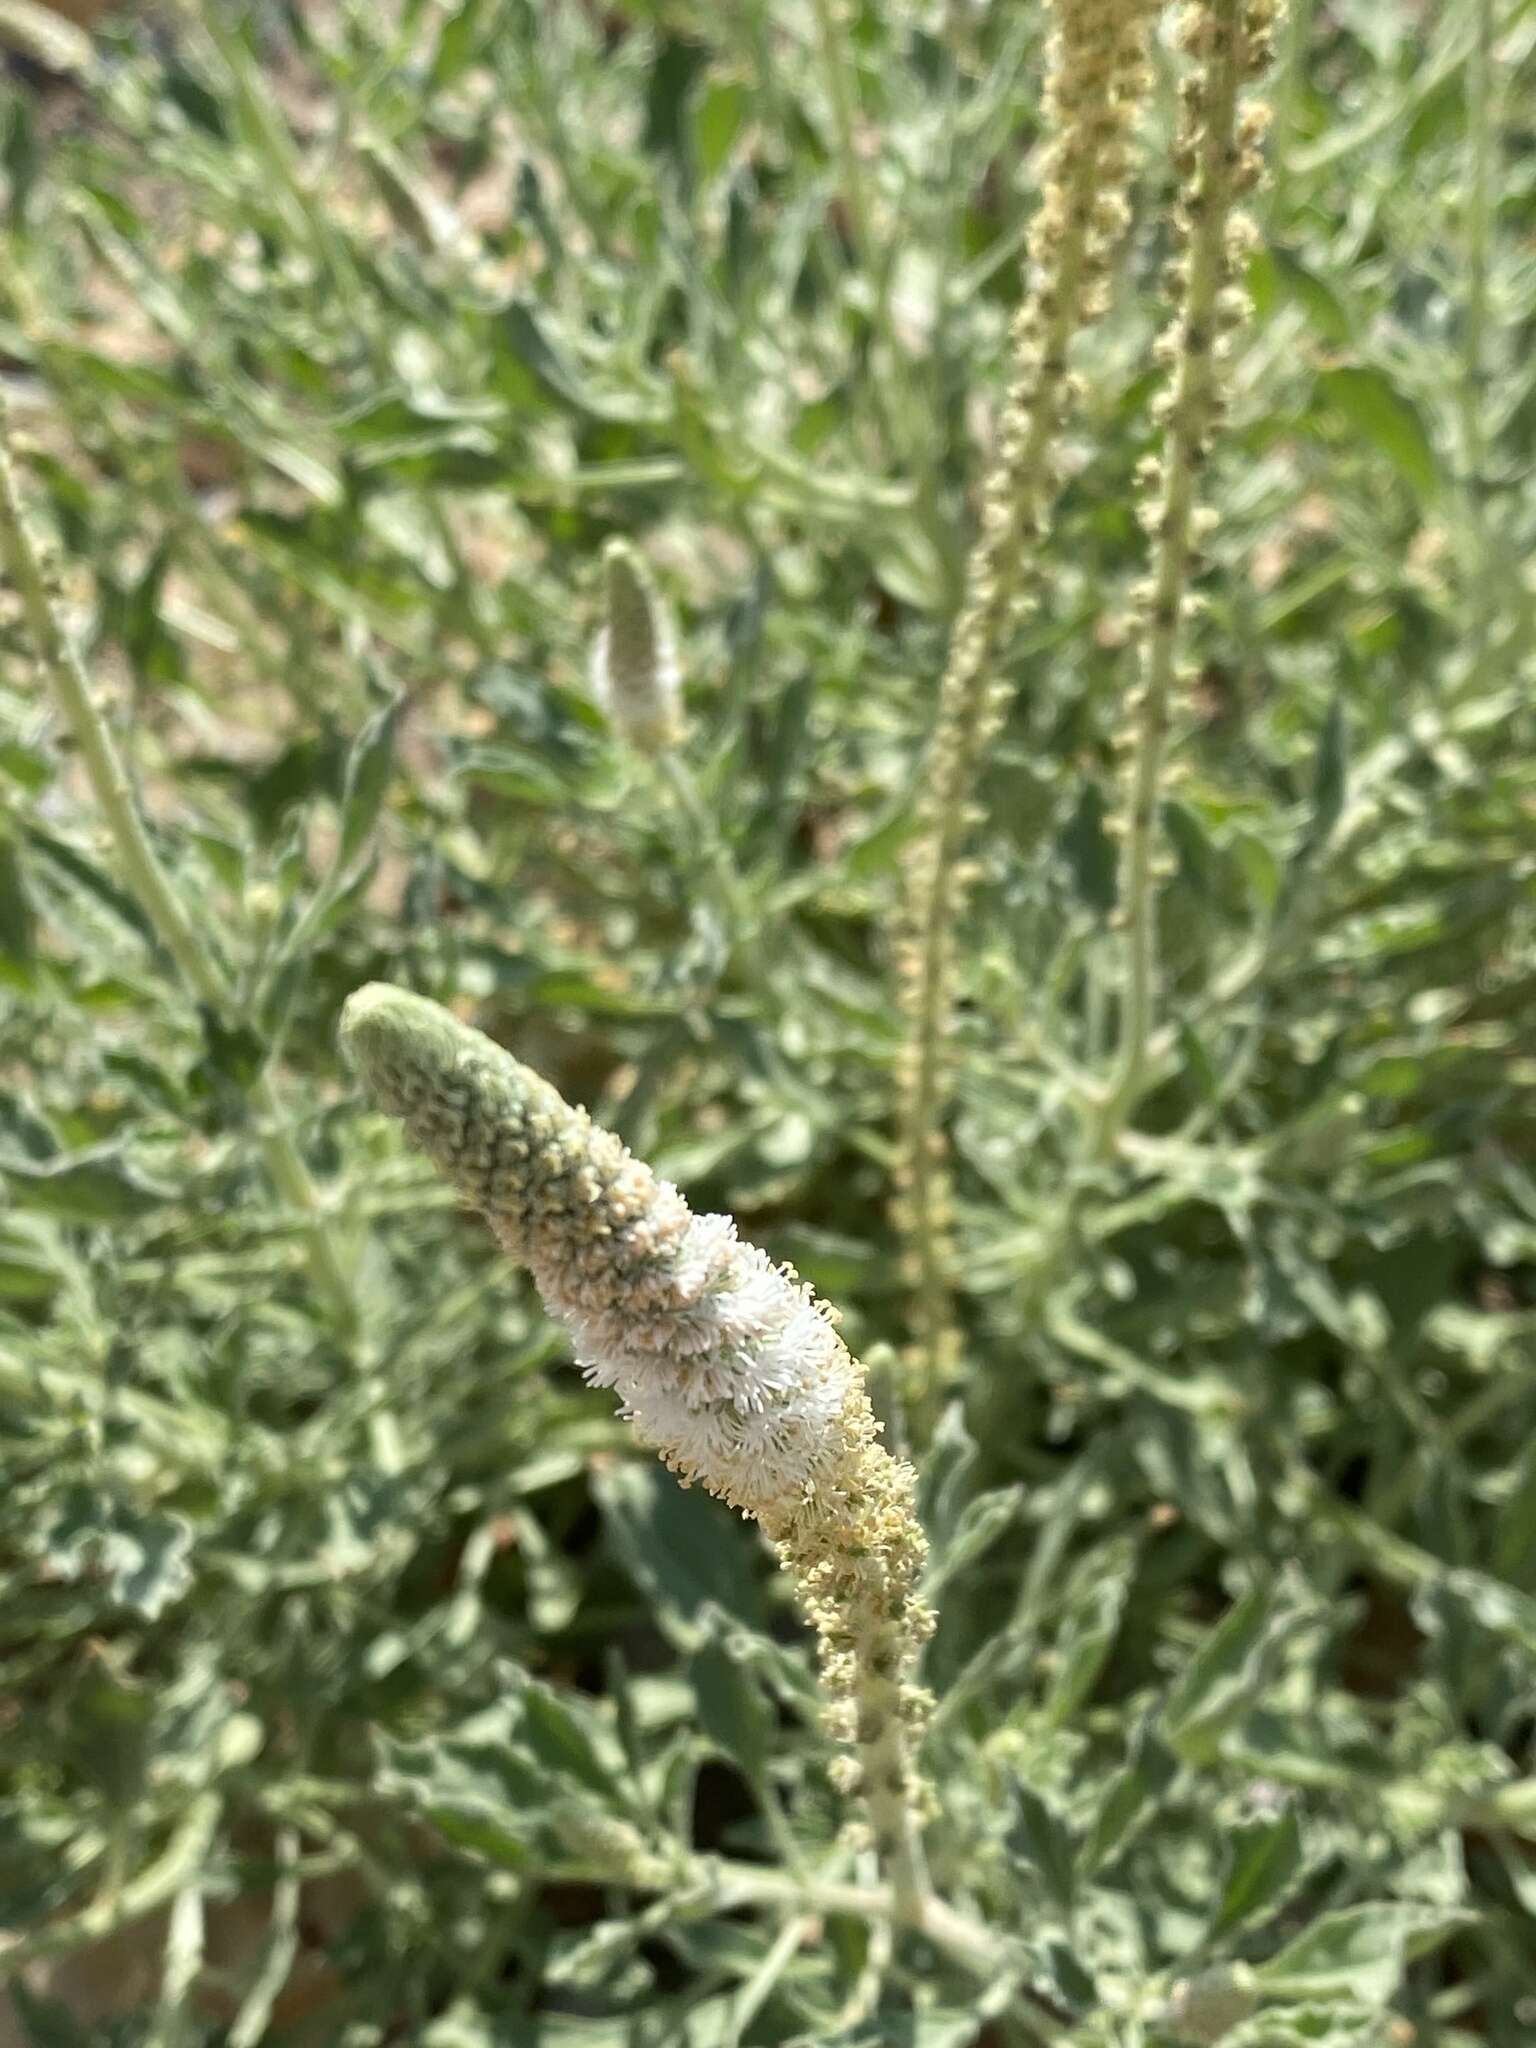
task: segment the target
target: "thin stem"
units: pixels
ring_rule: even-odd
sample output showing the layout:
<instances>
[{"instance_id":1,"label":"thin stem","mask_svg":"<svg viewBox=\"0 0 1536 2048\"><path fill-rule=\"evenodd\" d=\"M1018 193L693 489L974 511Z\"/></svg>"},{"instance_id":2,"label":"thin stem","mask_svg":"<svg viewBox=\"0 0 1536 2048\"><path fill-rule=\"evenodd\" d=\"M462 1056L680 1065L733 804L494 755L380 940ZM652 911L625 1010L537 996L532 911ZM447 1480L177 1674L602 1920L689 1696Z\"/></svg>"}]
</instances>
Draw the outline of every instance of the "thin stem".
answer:
<instances>
[{"instance_id":1,"label":"thin stem","mask_svg":"<svg viewBox=\"0 0 1536 2048\"><path fill-rule=\"evenodd\" d=\"M718 817L705 800L691 770L675 747L667 747L653 757L653 765L693 838L705 865L708 882L726 938L722 971L734 963L750 985L762 992L771 992L771 977L767 958L753 940L757 921L730 848L720 829ZM712 994L720 978L716 976L702 995Z\"/></svg>"},{"instance_id":2,"label":"thin stem","mask_svg":"<svg viewBox=\"0 0 1536 2048\"><path fill-rule=\"evenodd\" d=\"M951 1958L983 1977L1014 1959L1016 1951L1006 1938L930 1896L915 1911L903 1914L894 1887L852 1885L812 1878L803 1880L762 1866L711 1859L710 1870L717 1887L716 1896L722 1911L736 1905L771 1904L906 1926L924 1933Z\"/></svg>"},{"instance_id":3,"label":"thin stem","mask_svg":"<svg viewBox=\"0 0 1536 2048\"><path fill-rule=\"evenodd\" d=\"M23 612L39 658L79 746L94 793L110 831L126 880L195 996L211 1005L221 1004L226 994L221 974L205 951L188 915L158 863L135 804L123 761L95 705L79 655L66 631L26 525L10 454L9 416L0 411L0 551L21 599Z\"/></svg>"},{"instance_id":4,"label":"thin stem","mask_svg":"<svg viewBox=\"0 0 1536 2048\"><path fill-rule=\"evenodd\" d=\"M1463 328L1463 371L1461 381L1461 431L1465 514L1472 558L1468 583L1471 601L1469 674L1474 686L1480 677L1487 650L1490 620L1490 564L1486 511L1486 353L1495 148L1498 131L1495 103L1494 16L1493 0L1476 0L1475 37L1466 72L1466 111L1469 151L1465 230L1466 297Z\"/></svg>"},{"instance_id":5,"label":"thin stem","mask_svg":"<svg viewBox=\"0 0 1536 2048\"><path fill-rule=\"evenodd\" d=\"M121 1881L111 1876L105 1889L77 1913L19 1933L0 1936L0 1984L16 1976L27 1965L64 1956L105 1941L171 1902L204 1866L220 1818L221 1802L217 1794L203 1793L192 1802L159 1858L131 1879Z\"/></svg>"},{"instance_id":6,"label":"thin stem","mask_svg":"<svg viewBox=\"0 0 1536 2048\"><path fill-rule=\"evenodd\" d=\"M758 1968L744 1986L730 2021L726 2039L726 2048L738 2048L746 2031L776 1987L784 1972L802 1945L814 1938L817 1922L814 1914L802 1913L786 1920Z\"/></svg>"},{"instance_id":7,"label":"thin stem","mask_svg":"<svg viewBox=\"0 0 1536 2048\"><path fill-rule=\"evenodd\" d=\"M301 1889L299 1873L301 1838L296 1827L287 1824L278 1828L275 1847L278 1872L273 1889L266 1942L253 1979L227 2034L227 2048L257 2048L264 2037L275 2005L289 1977L299 1945L299 1920Z\"/></svg>"},{"instance_id":8,"label":"thin stem","mask_svg":"<svg viewBox=\"0 0 1536 2048\"><path fill-rule=\"evenodd\" d=\"M241 26L227 18L228 10L219 4L202 4L202 0L181 0L177 10L194 34L201 34L212 47L233 88L257 151L271 172L279 193L286 199L291 219L324 269L361 336L368 332L364 315L366 299L359 271L342 233L309 188L304 175L300 151L244 41Z\"/></svg>"},{"instance_id":9,"label":"thin stem","mask_svg":"<svg viewBox=\"0 0 1536 2048\"><path fill-rule=\"evenodd\" d=\"M883 1873L892 1887L894 1916L904 1924L919 1924L931 1899L920 1829L910 1790L906 1730L901 1717L898 1690L891 1686L889 1699L879 1698L884 1710L876 1737L860 1745L860 1759L867 1802ZM860 1700L861 1713L867 1710L877 1690L867 1683Z\"/></svg>"},{"instance_id":10,"label":"thin stem","mask_svg":"<svg viewBox=\"0 0 1536 2048\"><path fill-rule=\"evenodd\" d=\"M1283 53L1275 99L1276 183L1284 183L1292 150L1298 141L1297 128L1307 87L1307 54L1312 29L1315 0L1288 0Z\"/></svg>"},{"instance_id":11,"label":"thin stem","mask_svg":"<svg viewBox=\"0 0 1536 2048\"><path fill-rule=\"evenodd\" d=\"M845 59L846 48L832 0L811 0L832 113L840 180L849 211L855 257L865 275L874 275L875 249L872 212L857 146L855 92Z\"/></svg>"},{"instance_id":12,"label":"thin stem","mask_svg":"<svg viewBox=\"0 0 1536 2048\"><path fill-rule=\"evenodd\" d=\"M883 1986L891 1965L894 1949L894 1936L891 1922L883 1920L872 1923L865 1962L847 1999L831 2021L830 2032L833 2038L838 2038L865 2024L877 2008Z\"/></svg>"},{"instance_id":13,"label":"thin stem","mask_svg":"<svg viewBox=\"0 0 1536 2048\"><path fill-rule=\"evenodd\" d=\"M145 2048L178 2048L187 2039L188 2004L203 1966L207 1934L203 1872L195 1872L177 1894L168 1913L162 1959L160 1996L145 2042Z\"/></svg>"},{"instance_id":14,"label":"thin stem","mask_svg":"<svg viewBox=\"0 0 1536 2048\"><path fill-rule=\"evenodd\" d=\"M0 557L18 592L39 663L71 729L127 883L196 1000L221 1013L228 1009L232 995L227 977L198 930L154 852L134 795L123 757L96 702L77 649L66 627L27 523L12 459L9 411L0 394ZM280 1099L268 1074L260 1075L249 1092L257 1123L257 1141L274 1186L302 1221L310 1264L316 1282L344 1326L355 1320L355 1306L350 1281L326 1223L319 1194L287 1128Z\"/></svg>"},{"instance_id":15,"label":"thin stem","mask_svg":"<svg viewBox=\"0 0 1536 2048\"><path fill-rule=\"evenodd\" d=\"M700 1880L721 1912L740 1905L775 1905L788 1910L859 1918L874 1926L904 1927L927 1938L953 1962L986 1983L1016 1977L1026 1958L1016 1943L929 1894L904 1912L894 1888L855 1886L813 1879L801 1880L755 1866L713 1859L707 1871L700 1870ZM1020 1986L1018 1997L1030 2007L1026 2022L1035 2038L1047 2042L1066 2034L1070 2018L1039 1994Z\"/></svg>"}]
</instances>

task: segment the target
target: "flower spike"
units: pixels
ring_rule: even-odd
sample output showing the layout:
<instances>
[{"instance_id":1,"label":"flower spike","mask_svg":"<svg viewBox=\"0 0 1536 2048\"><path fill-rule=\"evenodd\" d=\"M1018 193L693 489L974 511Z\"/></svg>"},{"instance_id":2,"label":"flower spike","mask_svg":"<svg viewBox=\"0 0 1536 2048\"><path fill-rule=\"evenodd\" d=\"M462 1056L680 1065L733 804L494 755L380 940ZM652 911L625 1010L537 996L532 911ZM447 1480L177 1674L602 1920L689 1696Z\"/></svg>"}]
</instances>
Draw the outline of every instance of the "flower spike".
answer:
<instances>
[{"instance_id":1,"label":"flower spike","mask_svg":"<svg viewBox=\"0 0 1536 2048\"><path fill-rule=\"evenodd\" d=\"M822 1670L833 1697L832 1726L859 1751L844 1781L860 1785L898 1894L921 1895L910 1743L925 1702L909 1678L930 1619L914 1593L927 1548L912 1506L914 1473L881 1446L863 1371L837 1335L832 1314L794 1274L739 1238L729 1216L693 1214L681 1194L503 1048L432 1002L392 987L372 984L348 1000L341 1040L378 1107L402 1120L411 1140L488 1220L506 1252L529 1269L547 1309L570 1333L586 1379L618 1392L624 1416L674 1471L759 1520L792 1576L820 1639Z\"/></svg>"}]
</instances>

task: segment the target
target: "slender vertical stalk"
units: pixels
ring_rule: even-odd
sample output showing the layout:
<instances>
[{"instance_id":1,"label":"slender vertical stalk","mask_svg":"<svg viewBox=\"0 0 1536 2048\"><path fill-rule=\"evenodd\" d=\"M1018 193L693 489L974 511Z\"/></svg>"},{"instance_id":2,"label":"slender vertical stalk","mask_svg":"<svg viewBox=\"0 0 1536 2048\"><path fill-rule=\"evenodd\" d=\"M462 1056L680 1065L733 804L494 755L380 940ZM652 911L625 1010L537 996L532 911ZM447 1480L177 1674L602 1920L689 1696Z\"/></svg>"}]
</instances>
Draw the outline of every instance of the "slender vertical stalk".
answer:
<instances>
[{"instance_id":1,"label":"slender vertical stalk","mask_svg":"<svg viewBox=\"0 0 1536 2048\"><path fill-rule=\"evenodd\" d=\"M195 999L222 1013L232 998L228 981L155 854L134 796L124 760L97 705L77 649L66 627L27 522L12 459L9 411L0 396L0 557L18 592L40 666L72 732L127 883ZM313 1277L340 1321L348 1325L356 1315L351 1285L324 1216L319 1194L284 1122L282 1107L269 1077L263 1073L249 1091L261 1151L274 1186L302 1221Z\"/></svg>"},{"instance_id":2,"label":"slender vertical stalk","mask_svg":"<svg viewBox=\"0 0 1536 2048\"><path fill-rule=\"evenodd\" d=\"M1480 677L1487 650L1490 618L1489 537L1486 513L1486 432L1488 303L1495 150L1498 134L1495 88L1493 0L1476 0L1474 40L1466 70L1466 113L1469 157L1464 238L1466 281L1460 411L1466 530L1472 558L1467 583L1471 599L1469 672L1474 682Z\"/></svg>"},{"instance_id":3,"label":"slender vertical stalk","mask_svg":"<svg viewBox=\"0 0 1536 2048\"><path fill-rule=\"evenodd\" d=\"M1308 82L1307 54L1310 41L1316 0L1287 0L1285 30L1274 95L1275 175L1277 184L1283 191L1287 153L1298 145L1298 123Z\"/></svg>"},{"instance_id":4,"label":"slender vertical stalk","mask_svg":"<svg viewBox=\"0 0 1536 2048\"><path fill-rule=\"evenodd\" d=\"M1046 142L1042 202L1028 241L1032 283L1014 327L1014 370L982 499L981 530L972 551L917 800L921 822L898 939L899 992L906 1030L898 1064L896 1199L893 1208L911 1300L915 1396L930 1409L956 1364L958 1349L953 1300L952 1195L944 1122L948 1103L956 934L975 872L964 854L979 819L974 796L983 762L1013 693L1001 670L1013 631L1031 599L1031 583L1058 486L1057 441L1077 387L1067 365L1072 338L1104 310L1108 261L1126 219L1132 136L1148 79L1146 45L1156 0L1057 0L1043 115Z\"/></svg>"},{"instance_id":5,"label":"slender vertical stalk","mask_svg":"<svg viewBox=\"0 0 1536 2048\"><path fill-rule=\"evenodd\" d=\"M1258 150L1268 110L1240 105L1242 85L1267 63L1274 15L1272 0L1201 0L1185 9L1180 39L1195 65L1183 88L1175 161L1183 186L1174 224L1180 252L1171 268L1175 315L1159 344L1159 355L1172 365L1171 385L1159 408L1164 424L1162 456L1143 465L1144 520L1153 538L1152 574L1139 592L1142 678L1128 705L1132 717L1123 812L1116 823L1123 839L1120 914L1125 936L1123 1002L1116 1068L1098 1118L1096 1150L1109 1154L1144 1084L1158 996L1157 922L1161 849L1156 826L1189 589L1200 539L1214 517L1197 502L1198 483L1222 410L1222 375L1235 329L1250 309L1238 279L1250 245L1252 226L1237 210L1238 199L1257 183L1262 168Z\"/></svg>"},{"instance_id":6,"label":"slender vertical stalk","mask_svg":"<svg viewBox=\"0 0 1536 2048\"><path fill-rule=\"evenodd\" d=\"M872 210L857 144L855 95L846 60L847 50L832 0L812 0L818 41L831 109L842 190L849 210L855 256L866 274L873 276L876 256Z\"/></svg>"}]
</instances>

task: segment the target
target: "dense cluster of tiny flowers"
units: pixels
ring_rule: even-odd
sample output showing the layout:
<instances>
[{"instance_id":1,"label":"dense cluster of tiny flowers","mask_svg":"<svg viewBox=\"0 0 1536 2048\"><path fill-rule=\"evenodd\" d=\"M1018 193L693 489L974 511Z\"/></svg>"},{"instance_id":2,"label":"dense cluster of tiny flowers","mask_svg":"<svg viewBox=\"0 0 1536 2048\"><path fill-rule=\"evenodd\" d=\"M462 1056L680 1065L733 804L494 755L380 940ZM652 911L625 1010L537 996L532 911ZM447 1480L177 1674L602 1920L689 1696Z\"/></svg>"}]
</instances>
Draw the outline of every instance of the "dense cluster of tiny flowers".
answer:
<instances>
[{"instance_id":1,"label":"dense cluster of tiny flowers","mask_svg":"<svg viewBox=\"0 0 1536 2048\"><path fill-rule=\"evenodd\" d=\"M615 537L603 549L605 618L593 645L590 673L591 691L617 731L640 751L655 753L675 744L682 736L681 671L673 622L646 564L629 543Z\"/></svg>"},{"instance_id":2,"label":"dense cluster of tiny flowers","mask_svg":"<svg viewBox=\"0 0 1536 2048\"><path fill-rule=\"evenodd\" d=\"M926 1548L912 1506L913 1472L883 1449L861 1369L838 1337L829 1312L795 1276L740 1239L730 1217L692 1214L680 1193L505 1050L434 1003L378 984L355 993L343 1012L342 1041L378 1107L401 1119L411 1140L488 1220L507 1253L530 1270L545 1306L570 1332L585 1377L618 1393L625 1416L672 1469L758 1519L792 1573L819 1638L836 1728L860 1749L859 1775L877 1825L893 1834L913 1792L907 1733L922 1707L909 1675L927 1621L914 1595Z\"/></svg>"},{"instance_id":3,"label":"dense cluster of tiny flowers","mask_svg":"<svg viewBox=\"0 0 1536 2048\"><path fill-rule=\"evenodd\" d=\"M950 1376L956 1349L951 1296L951 1194L944 1130L957 925L976 871L963 852L979 817L974 794L982 762L1007 710L1011 688L1002 670L1012 634L1032 600L1032 574L1059 486L1059 436L1078 387L1066 361L1073 336L1106 310L1111 255L1127 220L1134 133L1150 81L1147 48L1157 0L1054 0L1043 122L1042 198L1029 238L1030 289L1013 326L1013 372L982 497L980 529L969 563L965 597L955 626L919 796L921 827L909 862L907 904L896 942L899 984L906 1028L898 1069L897 1224L913 1306L916 1364L933 1386Z\"/></svg>"},{"instance_id":4,"label":"dense cluster of tiny flowers","mask_svg":"<svg viewBox=\"0 0 1536 2048\"><path fill-rule=\"evenodd\" d=\"M1121 905L1129 930L1122 1065L1116 1091L1122 1103L1138 1085L1151 1024L1155 974L1153 890L1161 859L1155 831L1175 684L1190 680L1177 666L1181 622L1195 607L1189 588L1201 540L1215 525L1215 513L1198 501L1198 483L1223 413L1223 376L1237 332L1252 310L1242 280L1256 233L1239 202L1260 182L1268 108L1243 98L1243 88L1261 75L1270 60L1277 0L1197 0L1182 10L1178 40L1192 67L1182 86L1173 162L1181 185L1173 216L1174 254L1166 277L1174 313L1155 350L1170 375L1155 409L1164 434L1161 452L1140 465L1141 517L1152 541L1151 572L1135 593L1142 671L1119 742L1128 753L1124 801L1109 828L1123 839Z\"/></svg>"}]
</instances>

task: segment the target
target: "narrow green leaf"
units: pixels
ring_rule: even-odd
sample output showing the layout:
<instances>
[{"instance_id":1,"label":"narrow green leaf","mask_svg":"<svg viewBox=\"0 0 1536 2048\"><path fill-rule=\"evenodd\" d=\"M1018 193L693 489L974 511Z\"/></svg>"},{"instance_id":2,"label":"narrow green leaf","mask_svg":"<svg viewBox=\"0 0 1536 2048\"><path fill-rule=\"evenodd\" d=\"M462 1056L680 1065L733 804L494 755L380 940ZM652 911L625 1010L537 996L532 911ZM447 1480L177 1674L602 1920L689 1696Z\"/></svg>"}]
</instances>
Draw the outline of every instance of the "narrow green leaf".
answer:
<instances>
[{"instance_id":1,"label":"narrow green leaf","mask_svg":"<svg viewBox=\"0 0 1536 2048\"><path fill-rule=\"evenodd\" d=\"M1341 692L1335 693L1319 734L1308 813L1302 836L1293 856L1288 881L1293 887L1300 873L1331 840L1345 809L1348 786L1348 730Z\"/></svg>"},{"instance_id":2,"label":"narrow green leaf","mask_svg":"<svg viewBox=\"0 0 1536 2048\"><path fill-rule=\"evenodd\" d=\"M1006 1840L1010 1856L1038 1881L1050 1901L1064 1917L1072 1914L1076 1892L1076 1848L1066 1820L1033 1789L1016 1784L1012 1789L1014 1817Z\"/></svg>"},{"instance_id":3,"label":"narrow green leaf","mask_svg":"<svg viewBox=\"0 0 1536 2048\"><path fill-rule=\"evenodd\" d=\"M0 836L0 954L19 965L28 965L34 957L36 917L16 844L8 837Z\"/></svg>"},{"instance_id":4,"label":"narrow green leaf","mask_svg":"<svg viewBox=\"0 0 1536 2048\"><path fill-rule=\"evenodd\" d=\"M1024 1498L1022 1483L981 1494L966 1504L952 1532L934 1547L924 1583L925 1594L932 1599L939 1589L983 1555L1017 1517Z\"/></svg>"},{"instance_id":5,"label":"narrow green leaf","mask_svg":"<svg viewBox=\"0 0 1536 2048\"><path fill-rule=\"evenodd\" d=\"M13 1160L0 1165L16 1206L45 1212L68 1222L88 1225L130 1222L144 1217L173 1199L171 1192L148 1183L124 1163L118 1148L107 1146L40 1164Z\"/></svg>"},{"instance_id":6,"label":"narrow green leaf","mask_svg":"<svg viewBox=\"0 0 1536 2048\"><path fill-rule=\"evenodd\" d=\"M707 182L725 167L745 124L753 98L747 86L738 80L728 80L712 85L699 96L693 119L694 150L701 179Z\"/></svg>"},{"instance_id":7,"label":"narrow green leaf","mask_svg":"<svg viewBox=\"0 0 1536 2048\"><path fill-rule=\"evenodd\" d=\"M564 1698L550 1686L529 1681L517 1693L523 1707L522 1739L542 1764L558 1774L573 1778L609 1800L614 1796L613 1776L602 1760L592 1734L582 1725L582 1715L593 1710L573 1699Z\"/></svg>"},{"instance_id":8,"label":"narrow green leaf","mask_svg":"<svg viewBox=\"0 0 1536 2048\"><path fill-rule=\"evenodd\" d=\"M686 181L692 176L692 163L686 110L691 90L707 58L707 48L698 41L669 34L660 38L651 70L646 101L643 147L650 153L670 157L675 171Z\"/></svg>"},{"instance_id":9,"label":"narrow green leaf","mask_svg":"<svg viewBox=\"0 0 1536 2048\"><path fill-rule=\"evenodd\" d=\"M1086 1876L1098 1870L1128 1843L1134 1833L1152 1816L1179 1772L1178 1759L1162 1744L1150 1723L1143 1723L1137 1732L1128 1763L1110 1780L1087 1834L1079 1864Z\"/></svg>"},{"instance_id":10,"label":"narrow green leaf","mask_svg":"<svg viewBox=\"0 0 1536 2048\"><path fill-rule=\"evenodd\" d=\"M759 1782L766 1770L772 1747L776 1717L754 1674L716 1634L695 1651L689 1663L689 1675L698 1703L699 1721L707 1737L740 1767L749 1781Z\"/></svg>"},{"instance_id":11,"label":"narrow green leaf","mask_svg":"<svg viewBox=\"0 0 1536 2048\"><path fill-rule=\"evenodd\" d=\"M1296 1611L1273 1584L1260 1584L1239 1600L1209 1635L1172 1690L1161 1718L1164 1737L1186 1762L1201 1765L1214 1761L1223 1735L1251 1705L1262 1687L1267 1653L1272 1643L1296 1622Z\"/></svg>"},{"instance_id":12,"label":"narrow green leaf","mask_svg":"<svg viewBox=\"0 0 1536 2048\"><path fill-rule=\"evenodd\" d=\"M25 828L28 844L64 875L111 911L115 917L152 945L158 944L151 922L133 897L120 887L95 863L29 820Z\"/></svg>"},{"instance_id":13,"label":"narrow green leaf","mask_svg":"<svg viewBox=\"0 0 1536 2048\"><path fill-rule=\"evenodd\" d=\"M1434 495L1440 484L1439 463L1421 414L1385 371L1379 367L1347 366L1320 372L1317 389L1324 404L1344 417L1360 434L1390 460L1420 499Z\"/></svg>"},{"instance_id":14,"label":"narrow green leaf","mask_svg":"<svg viewBox=\"0 0 1536 2048\"><path fill-rule=\"evenodd\" d=\"M1211 1927L1212 1941L1274 1910L1286 1898L1302 1866L1302 1845L1299 1820L1292 1806L1278 1817L1238 1824L1229 1835L1227 1868L1222 1893Z\"/></svg>"},{"instance_id":15,"label":"narrow green leaf","mask_svg":"<svg viewBox=\"0 0 1536 2048\"><path fill-rule=\"evenodd\" d=\"M370 715L348 753L341 796L340 838L334 865L338 875L348 872L371 839L391 776L396 736L405 705L404 696L396 695Z\"/></svg>"},{"instance_id":16,"label":"narrow green leaf","mask_svg":"<svg viewBox=\"0 0 1536 2048\"><path fill-rule=\"evenodd\" d=\"M1364 1904L1327 1914L1256 1970L1264 1995L1277 2000L1343 1999L1380 2007L1397 1992L1407 1963L1425 1953L1476 1917L1463 1909L1386 1901Z\"/></svg>"},{"instance_id":17,"label":"narrow green leaf","mask_svg":"<svg viewBox=\"0 0 1536 2048\"><path fill-rule=\"evenodd\" d=\"M760 1629L763 1619L756 1546L705 1494L681 1488L671 1476L653 1465L626 1461L594 1475L594 1490L617 1562L654 1599L673 1632L690 1649L698 1646L707 1608L713 1604L735 1619Z\"/></svg>"},{"instance_id":18,"label":"narrow green leaf","mask_svg":"<svg viewBox=\"0 0 1536 2048\"><path fill-rule=\"evenodd\" d=\"M1059 1727L1068 1725L1087 1701L1116 1640L1136 1563L1136 1544L1128 1536L1099 1547L1089 1555L1086 1572L1075 1577L1055 1643L1053 1676L1042 1710L1047 1721Z\"/></svg>"},{"instance_id":19,"label":"narrow green leaf","mask_svg":"<svg viewBox=\"0 0 1536 2048\"><path fill-rule=\"evenodd\" d=\"M970 1476L976 1464L978 1449L965 1421L963 1404L954 1400L945 1408L922 1463L918 1485L918 1511L933 1545L948 1544L967 1497Z\"/></svg>"}]
</instances>

